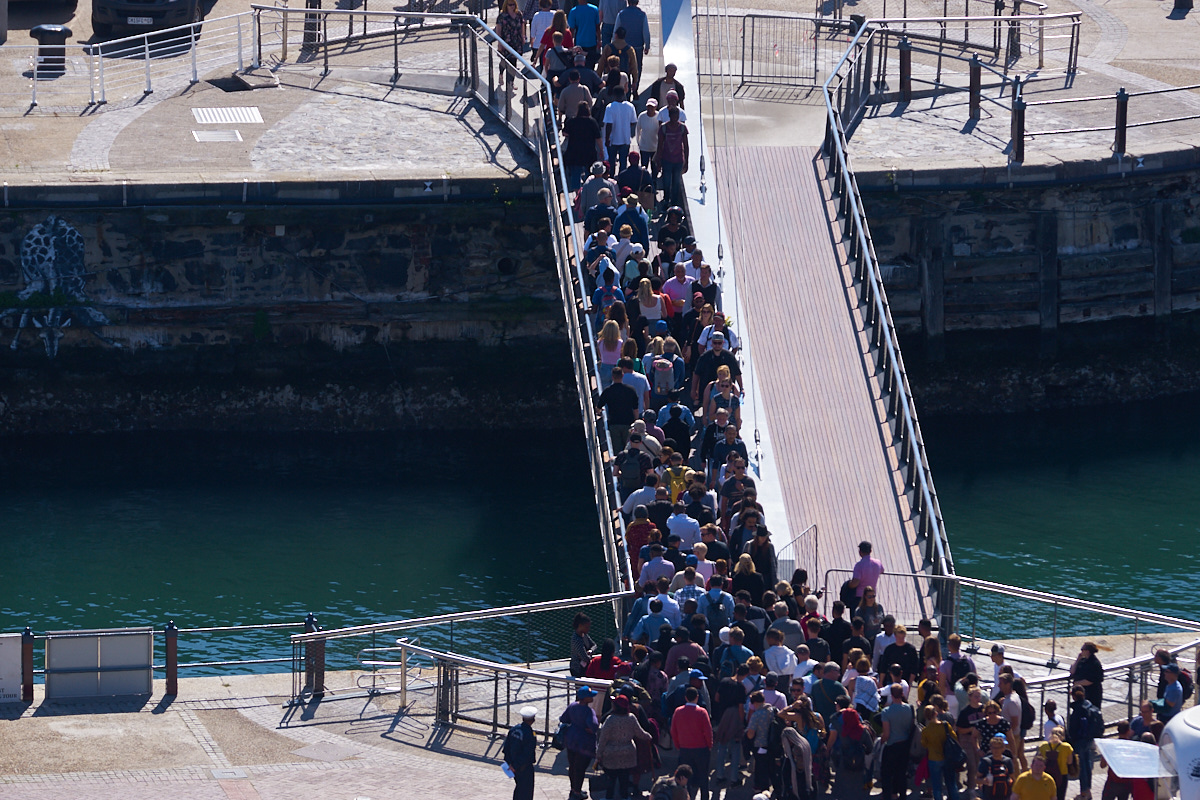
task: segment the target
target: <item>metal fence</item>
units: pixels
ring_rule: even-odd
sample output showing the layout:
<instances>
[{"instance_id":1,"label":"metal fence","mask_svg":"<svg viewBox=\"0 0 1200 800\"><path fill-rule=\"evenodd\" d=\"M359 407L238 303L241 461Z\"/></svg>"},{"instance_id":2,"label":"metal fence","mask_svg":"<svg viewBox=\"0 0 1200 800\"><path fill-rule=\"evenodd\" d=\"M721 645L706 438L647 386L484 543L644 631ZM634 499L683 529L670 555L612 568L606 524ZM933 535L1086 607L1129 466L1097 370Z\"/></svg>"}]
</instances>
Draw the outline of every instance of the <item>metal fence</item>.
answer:
<instances>
[{"instance_id":1,"label":"metal fence","mask_svg":"<svg viewBox=\"0 0 1200 800\"><path fill-rule=\"evenodd\" d=\"M790 580L795 570L802 569L808 574L807 584L813 588L817 588L822 577L819 546L819 529L817 524L813 523L789 542L777 550L778 574L782 580Z\"/></svg>"},{"instance_id":2,"label":"metal fence","mask_svg":"<svg viewBox=\"0 0 1200 800\"><path fill-rule=\"evenodd\" d=\"M619 605L628 597L624 592L582 597L327 630L311 630L292 636L293 699L299 702L309 696L340 695L395 690L394 676L374 662L391 647L395 634L403 634L410 640L443 652L475 659L485 658L502 664L535 664L568 658L574 618L579 613L587 614L592 622L592 639L617 638ZM328 687L325 682L326 670L366 670L354 676L353 685Z\"/></svg>"},{"instance_id":3,"label":"metal fence","mask_svg":"<svg viewBox=\"0 0 1200 800\"><path fill-rule=\"evenodd\" d=\"M395 647L376 649L365 663L391 679L400 697L400 707L410 714L431 710L436 723L443 726L488 728L493 737L520 721L520 707L531 705L540 710L534 724L535 731L548 739L557 727L558 711L573 701L578 687L589 686L599 693L594 702L600 707L612 685L609 681L575 678L568 673L518 667L431 649L409 639L400 639Z\"/></svg>"}]
</instances>

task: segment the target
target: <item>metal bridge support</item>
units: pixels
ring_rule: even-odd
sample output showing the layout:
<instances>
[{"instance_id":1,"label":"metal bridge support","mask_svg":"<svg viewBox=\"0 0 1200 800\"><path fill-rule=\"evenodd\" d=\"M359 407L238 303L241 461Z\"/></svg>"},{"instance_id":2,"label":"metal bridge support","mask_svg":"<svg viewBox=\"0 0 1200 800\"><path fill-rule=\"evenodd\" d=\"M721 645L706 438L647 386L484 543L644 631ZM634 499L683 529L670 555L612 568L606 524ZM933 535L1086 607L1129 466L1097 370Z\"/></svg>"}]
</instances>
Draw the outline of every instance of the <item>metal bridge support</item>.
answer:
<instances>
[{"instance_id":1,"label":"metal bridge support","mask_svg":"<svg viewBox=\"0 0 1200 800\"><path fill-rule=\"evenodd\" d=\"M1019 97L1012 102L1011 134L1012 146L1011 161L1015 163L1023 163L1024 157L1025 115L1026 103Z\"/></svg>"},{"instance_id":2,"label":"metal bridge support","mask_svg":"<svg viewBox=\"0 0 1200 800\"><path fill-rule=\"evenodd\" d=\"M898 47L900 67L900 89L901 101L907 103L912 100L912 44L906 37L901 39Z\"/></svg>"}]
</instances>

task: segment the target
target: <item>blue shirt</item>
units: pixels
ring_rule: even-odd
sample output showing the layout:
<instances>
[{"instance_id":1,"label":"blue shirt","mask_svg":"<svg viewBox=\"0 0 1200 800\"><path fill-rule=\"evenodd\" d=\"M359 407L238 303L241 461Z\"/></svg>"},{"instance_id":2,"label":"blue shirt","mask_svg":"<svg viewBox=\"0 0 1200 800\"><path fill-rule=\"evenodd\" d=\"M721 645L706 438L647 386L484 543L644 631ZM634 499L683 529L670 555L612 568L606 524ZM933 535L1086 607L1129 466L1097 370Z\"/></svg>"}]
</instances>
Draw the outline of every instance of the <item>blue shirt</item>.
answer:
<instances>
[{"instance_id":1,"label":"blue shirt","mask_svg":"<svg viewBox=\"0 0 1200 800\"><path fill-rule=\"evenodd\" d=\"M1163 699L1163 703L1160 715L1160 719L1165 722L1171 719L1182 709L1183 697L1183 688L1180 680L1175 680L1166 688Z\"/></svg>"},{"instance_id":2,"label":"blue shirt","mask_svg":"<svg viewBox=\"0 0 1200 800\"><path fill-rule=\"evenodd\" d=\"M625 41L637 51L642 51L650 42L650 31L646 13L636 6L629 6L621 11L617 16L615 26L617 28L625 27L626 33Z\"/></svg>"},{"instance_id":3,"label":"blue shirt","mask_svg":"<svg viewBox=\"0 0 1200 800\"><path fill-rule=\"evenodd\" d=\"M659 412L657 420L657 425L661 428L666 422L670 420L670 410L677 406L682 409L681 418L690 428L695 429L695 418L691 411L685 406L678 403L671 403L662 407Z\"/></svg>"},{"instance_id":4,"label":"blue shirt","mask_svg":"<svg viewBox=\"0 0 1200 800\"><path fill-rule=\"evenodd\" d=\"M599 24L599 11L596 6L589 3L576 5L570 12L568 16L568 24L574 33L575 44L581 47L589 48L597 46L596 28Z\"/></svg>"},{"instance_id":5,"label":"blue shirt","mask_svg":"<svg viewBox=\"0 0 1200 800\"><path fill-rule=\"evenodd\" d=\"M647 637L647 641L652 642L658 639L660 628L665 624L670 626L670 621L662 613L656 614L651 613L644 616L635 626L631 636L631 640L636 641L640 640L643 635Z\"/></svg>"}]
</instances>

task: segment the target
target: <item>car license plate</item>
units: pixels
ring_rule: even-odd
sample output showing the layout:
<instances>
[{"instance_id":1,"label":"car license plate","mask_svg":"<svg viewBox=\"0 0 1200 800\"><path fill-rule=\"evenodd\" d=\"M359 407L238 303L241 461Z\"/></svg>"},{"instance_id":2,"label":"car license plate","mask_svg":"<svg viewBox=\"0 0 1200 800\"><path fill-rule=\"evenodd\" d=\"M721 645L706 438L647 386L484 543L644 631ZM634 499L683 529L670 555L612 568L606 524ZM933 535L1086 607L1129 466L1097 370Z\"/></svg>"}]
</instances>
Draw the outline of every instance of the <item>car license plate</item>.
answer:
<instances>
[{"instance_id":1,"label":"car license plate","mask_svg":"<svg viewBox=\"0 0 1200 800\"><path fill-rule=\"evenodd\" d=\"M132 26L137 25L153 25L154 21L152 17L134 17L132 16L127 18L127 24Z\"/></svg>"}]
</instances>

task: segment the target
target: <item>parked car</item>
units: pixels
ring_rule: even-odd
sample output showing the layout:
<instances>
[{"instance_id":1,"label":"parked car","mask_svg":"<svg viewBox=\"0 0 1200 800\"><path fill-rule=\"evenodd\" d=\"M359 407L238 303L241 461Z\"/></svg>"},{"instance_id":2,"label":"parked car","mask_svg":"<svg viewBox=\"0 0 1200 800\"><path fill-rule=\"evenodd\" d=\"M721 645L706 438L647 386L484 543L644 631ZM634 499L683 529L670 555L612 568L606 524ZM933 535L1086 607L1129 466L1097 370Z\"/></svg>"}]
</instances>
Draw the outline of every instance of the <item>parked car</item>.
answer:
<instances>
[{"instance_id":1,"label":"parked car","mask_svg":"<svg viewBox=\"0 0 1200 800\"><path fill-rule=\"evenodd\" d=\"M175 27L202 21L202 10L199 0L92 0L92 28L97 37L111 36L115 31L134 33Z\"/></svg>"}]
</instances>

